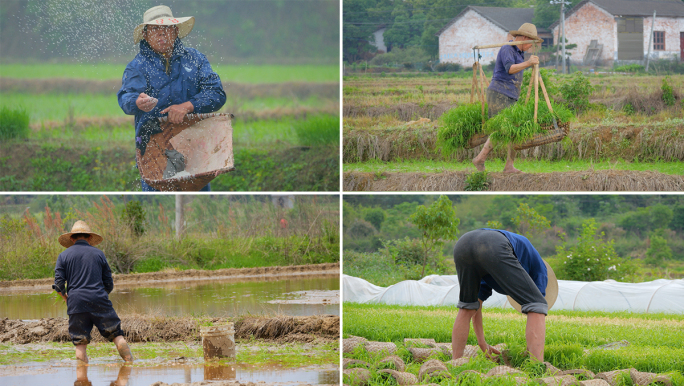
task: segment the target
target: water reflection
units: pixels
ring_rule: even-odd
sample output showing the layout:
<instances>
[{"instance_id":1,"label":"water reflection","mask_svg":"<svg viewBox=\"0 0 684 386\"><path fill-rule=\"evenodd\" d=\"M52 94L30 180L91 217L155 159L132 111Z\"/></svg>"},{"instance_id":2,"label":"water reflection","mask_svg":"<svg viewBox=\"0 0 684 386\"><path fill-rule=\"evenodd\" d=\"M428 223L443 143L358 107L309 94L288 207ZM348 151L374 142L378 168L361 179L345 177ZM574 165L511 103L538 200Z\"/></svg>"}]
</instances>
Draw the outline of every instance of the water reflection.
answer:
<instances>
[{"instance_id":1,"label":"water reflection","mask_svg":"<svg viewBox=\"0 0 684 386\"><path fill-rule=\"evenodd\" d=\"M110 297L118 314L154 314L168 316L204 315L213 316L235 316L248 313L253 314L271 314L278 313L294 316L301 315L330 314L339 315L339 304L272 304L268 301L292 299L301 296L292 292L319 290L339 290L339 276L329 276L265 281L219 281L156 283L140 286L116 286ZM37 319L49 317L67 317L64 302L56 298L48 287L44 293L17 293L0 295L0 317L7 317L13 319Z\"/></svg>"},{"instance_id":2,"label":"water reflection","mask_svg":"<svg viewBox=\"0 0 684 386\"><path fill-rule=\"evenodd\" d=\"M329 365L324 368L305 368L283 369L276 365L247 366L236 364L230 365L224 364L190 365L186 364L174 365L140 366L140 363L133 366L117 363L101 364L91 364L87 366L77 366L59 361L49 363L31 363L19 365L25 370L20 374L0 377L0 385L69 385L73 383L76 386L146 386L161 381L169 384L178 383L188 383L204 381L219 381L234 380L242 382L333 384L339 383L339 371L335 365Z\"/></svg>"}]
</instances>

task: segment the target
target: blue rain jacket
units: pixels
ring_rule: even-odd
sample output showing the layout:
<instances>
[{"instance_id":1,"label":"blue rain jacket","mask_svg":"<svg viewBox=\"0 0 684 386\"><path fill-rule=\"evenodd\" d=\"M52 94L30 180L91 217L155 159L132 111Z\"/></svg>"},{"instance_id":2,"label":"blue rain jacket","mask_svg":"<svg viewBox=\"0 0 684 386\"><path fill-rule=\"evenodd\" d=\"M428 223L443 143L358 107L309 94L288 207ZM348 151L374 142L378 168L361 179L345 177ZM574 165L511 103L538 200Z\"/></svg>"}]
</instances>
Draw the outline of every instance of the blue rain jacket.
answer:
<instances>
[{"instance_id":1,"label":"blue rain jacket","mask_svg":"<svg viewBox=\"0 0 684 386\"><path fill-rule=\"evenodd\" d=\"M162 116L161 111L172 105L180 104L190 101L194 107L194 113L209 113L217 111L225 104L226 96L219 77L212 69L206 57L196 49L184 47L178 37L174 44L174 49L169 62L169 74L166 73L166 59L155 52L145 40L140 41L140 51L133 60L127 66L122 77L122 86L118 93L118 102L123 111L129 115L135 115L136 141L140 142L140 130L143 124L150 119L155 119ZM150 112L144 112L137 107L136 102L139 94L144 93L159 100L157 104Z\"/></svg>"}]
</instances>

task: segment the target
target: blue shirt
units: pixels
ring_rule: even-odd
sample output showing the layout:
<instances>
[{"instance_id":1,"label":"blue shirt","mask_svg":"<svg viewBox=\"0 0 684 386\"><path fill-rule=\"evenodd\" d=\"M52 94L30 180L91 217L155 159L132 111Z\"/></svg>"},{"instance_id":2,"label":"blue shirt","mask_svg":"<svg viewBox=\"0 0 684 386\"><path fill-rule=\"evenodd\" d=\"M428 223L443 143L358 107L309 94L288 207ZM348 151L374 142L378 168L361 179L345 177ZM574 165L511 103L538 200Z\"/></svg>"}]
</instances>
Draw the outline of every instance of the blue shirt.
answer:
<instances>
[{"instance_id":1,"label":"blue shirt","mask_svg":"<svg viewBox=\"0 0 684 386\"><path fill-rule=\"evenodd\" d=\"M516 100L519 98L523 75L523 71L513 74L509 74L510 67L515 64L519 64L524 62L524 53L517 45L513 46L506 45L501 47L496 59L494 71L491 82L488 89L498 92Z\"/></svg>"},{"instance_id":2,"label":"blue shirt","mask_svg":"<svg viewBox=\"0 0 684 386\"><path fill-rule=\"evenodd\" d=\"M55 286L60 292L65 293L65 282L68 290L67 309L67 314L104 311L112 308L112 304L107 295L113 290L113 280L110 269L103 252L99 249L90 245L86 240L81 239L61 253L57 260L55 268Z\"/></svg>"},{"instance_id":3,"label":"blue shirt","mask_svg":"<svg viewBox=\"0 0 684 386\"><path fill-rule=\"evenodd\" d=\"M194 113L209 113L217 111L225 104L226 96L219 77L213 70L206 57L198 51L192 48L185 48L178 37L174 44L174 48L168 64L169 72L166 72L166 59L153 50L147 41L141 39L140 46L140 51L133 60L127 66L123 75L121 88L118 93L118 102L123 111L127 114L135 116L136 137L138 137L143 123L150 119L161 117L160 111L172 105L180 104L190 101L194 107ZM144 93L159 100L157 104L150 112L144 112L137 107L136 102L139 94Z\"/></svg>"},{"instance_id":4,"label":"blue shirt","mask_svg":"<svg viewBox=\"0 0 684 386\"><path fill-rule=\"evenodd\" d=\"M519 261L524 270L528 273L544 297L546 294L546 289L548 281L548 275L546 267L540 255L527 238L521 235L503 230L483 228L481 229L492 230L502 233L508 239L512 246L514 254ZM490 275L486 275L481 282L478 298L484 301L488 299L491 295L493 290L504 295L508 295Z\"/></svg>"}]
</instances>

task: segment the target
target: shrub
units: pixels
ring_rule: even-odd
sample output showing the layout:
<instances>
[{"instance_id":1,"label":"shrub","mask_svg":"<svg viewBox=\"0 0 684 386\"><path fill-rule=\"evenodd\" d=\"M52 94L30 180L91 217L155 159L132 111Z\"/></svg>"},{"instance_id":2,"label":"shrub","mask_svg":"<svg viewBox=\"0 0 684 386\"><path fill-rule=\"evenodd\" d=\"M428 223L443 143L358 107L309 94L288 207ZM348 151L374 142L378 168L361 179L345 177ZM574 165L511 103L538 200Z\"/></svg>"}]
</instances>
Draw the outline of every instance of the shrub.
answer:
<instances>
[{"instance_id":1,"label":"shrub","mask_svg":"<svg viewBox=\"0 0 684 386\"><path fill-rule=\"evenodd\" d=\"M406 67L405 63L427 62L430 59L420 47L410 47L405 49L395 48L390 52L377 55L369 61L370 65L378 66L388 64L397 64L401 63Z\"/></svg>"},{"instance_id":2,"label":"shrub","mask_svg":"<svg viewBox=\"0 0 684 386\"><path fill-rule=\"evenodd\" d=\"M643 65L635 64L627 64L629 65L624 65L615 67L614 70L616 72L630 72L634 73L639 72L644 72L645 70L644 66Z\"/></svg>"},{"instance_id":3,"label":"shrub","mask_svg":"<svg viewBox=\"0 0 684 386\"><path fill-rule=\"evenodd\" d=\"M381 229L382 224L386 218L386 215L383 209L375 207L377 208L373 208L367 209L364 215L364 219L372 224L377 230Z\"/></svg>"},{"instance_id":4,"label":"shrub","mask_svg":"<svg viewBox=\"0 0 684 386\"><path fill-rule=\"evenodd\" d=\"M593 87L590 83L589 79L582 74L583 73L579 71L574 73L572 77L563 83L559 88L560 92L568 106L576 112L584 111L589 105L589 97L593 91Z\"/></svg>"},{"instance_id":5,"label":"shrub","mask_svg":"<svg viewBox=\"0 0 684 386\"><path fill-rule=\"evenodd\" d=\"M440 63L435 66L435 71L438 72L445 72L449 71L453 72L457 72L461 70L461 65L457 63Z\"/></svg>"},{"instance_id":6,"label":"shrub","mask_svg":"<svg viewBox=\"0 0 684 386\"><path fill-rule=\"evenodd\" d=\"M672 88L669 83L670 79L671 78L667 77L662 81L661 89L663 93L662 98L664 102L667 106L674 106L675 104L675 97L673 92L673 88Z\"/></svg>"},{"instance_id":7,"label":"shrub","mask_svg":"<svg viewBox=\"0 0 684 386\"><path fill-rule=\"evenodd\" d=\"M299 140L300 145L305 146L316 146L332 144L339 145L339 137L340 133L339 116L327 114L313 116L305 120L299 121L294 126L295 131Z\"/></svg>"},{"instance_id":8,"label":"shrub","mask_svg":"<svg viewBox=\"0 0 684 386\"><path fill-rule=\"evenodd\" d=\"M653 232L650 237L650 245L646 253L646 258L645 262L648 264L657 266L663 263L664 260L668 260L672 259L672 253L671 249L667 244L667 240L663 237L661 228L661 230Z\"/></svg>"},{"instance_id":9,"label":"shrub","mask_svg":"<svg viewBox=\"0 0 684 386\"><path fill-rule=\"evenodd\" d=\"M480 103L475 103L471 104L466 104L459 106L444 113L440 118L441 124L438 130L437 141L442 150L445 155L449 155L466 146L469 140L473 135L482 131L482 123L483 117ZM487 106L485 103L485 118L487 113Z\"/></svg>"},{"instance_id":10,"label":"shrub","mask_svg":"<svg viewBox=\"0 0 684 386\"><path fill-rule=\"evenodd\" d=\"M484 191L488 190L490 183L489 177L486 171L476 172L471 173L466 177L466 181L464 191Z\"/></svg>"},{"instance_id":11,"label":"shrub","mask_svg":"<svg viewBox=\"0 0 684 386\"><path fill-rule=\"evenodd\" d=\"M23 108L15 109L11 109L8 107L3 107L0 110L0 140L7 140L15 138L24 139L28 138L29 132L29 113Z\"/></svg>"},{"instance_id":12,"label":"shrub","mask_svg":"<svg viewBox=\"0 0 684 386\"><path fill-rule=\"evenodd\" d=\"M596 221L592 218L583 222L581 233L577 240L577 245L567 248L567 243L564 242L562 246L557 247L557 258L564 263L557 270L559 279L571 280L590 281L597 281L604 280L611 277L616 278L621 278L628 274L622 266L623 262L616 253L613 247L613 240L607 241L602 240L604 233L598 233Z\"/></svg>"},{"instance_id":13,"label":"shrub","mask_svg":"<svg viewBox=\"0 0 684 386\"><path fill-rule=\"evenodd\" d=\"M127 202L124 208L122 209L121 218L124 222L128 224L132 232L138 237L144 234L146 230L145 227L146 216L146 212L139 201L135 200Z\"/></svg>"},{"instance_id":14,"label":"shrub","mask_svg":"<svg viewBox=\"0 0 684 386\"><path fill-rule=\"evenodd\" d=\"M359 219L355 219L354 223L349 227L348 231L348 235L355 238L363 238L374 235L377 231L370 222L363 220Z\"/></svg>"}]
</instances>

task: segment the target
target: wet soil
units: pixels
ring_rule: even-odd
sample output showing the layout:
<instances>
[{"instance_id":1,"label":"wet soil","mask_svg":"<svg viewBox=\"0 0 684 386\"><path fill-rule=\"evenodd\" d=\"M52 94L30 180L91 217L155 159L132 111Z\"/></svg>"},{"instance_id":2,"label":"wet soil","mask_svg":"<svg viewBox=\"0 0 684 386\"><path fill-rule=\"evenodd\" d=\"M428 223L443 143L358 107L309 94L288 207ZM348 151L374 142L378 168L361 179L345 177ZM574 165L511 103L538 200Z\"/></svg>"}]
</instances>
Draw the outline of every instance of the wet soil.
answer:
<instances>
[{"instance_id":1,"label":"wet soil","mask_svg":"<svg viewBox=\"0 0 684 386\"><path fill-rule=\"evenodd\" d=\"M125 274L113 275L115 286L130 285L139 285L152 286L159 283L165 283L210 280L250 280L256 278L261 281L276 278L283 278L302 277L322 275L339 275L340 269L339 263L327 263L307 265L272 267L244 268L208 270L164 271L158 272L135 274ZM40 279L5 281L0 281L0 293L7 291L30 291L39 290L45 287L49 287L55 282L53 278Z\"/></svg>"},{"instance_id":2,"label":"wet soil","mask_svg":"<svg viewBox=\"0 0 684 386\"><path fill-rule=\"evenodd\" d=\"M200 341L199 327L210 323L214 325L230 322L235 322L235 336L236 340L255 339L284 343L288 342L311 343L317 344L338 341L340 332L340 317L335 315L261 317L217 318L167 317L147 315L121 316L124 337L130 342L159 342ZM38 320L28 321L4 318L0 320L0 342L18 344L45 342L69 342L68 318L45 318ZM91 334L93 342L106 342L95 327Z\"/></svg>"}]
</instances>

